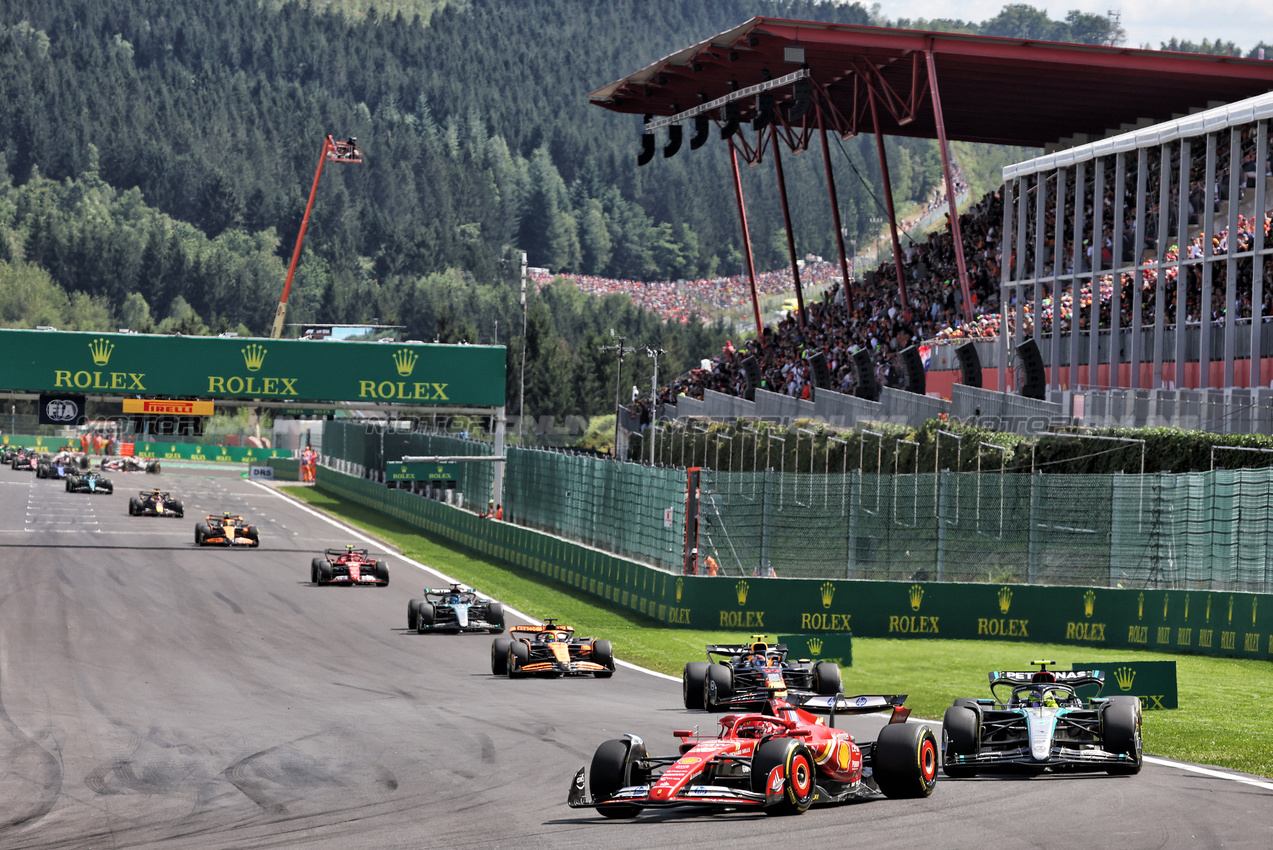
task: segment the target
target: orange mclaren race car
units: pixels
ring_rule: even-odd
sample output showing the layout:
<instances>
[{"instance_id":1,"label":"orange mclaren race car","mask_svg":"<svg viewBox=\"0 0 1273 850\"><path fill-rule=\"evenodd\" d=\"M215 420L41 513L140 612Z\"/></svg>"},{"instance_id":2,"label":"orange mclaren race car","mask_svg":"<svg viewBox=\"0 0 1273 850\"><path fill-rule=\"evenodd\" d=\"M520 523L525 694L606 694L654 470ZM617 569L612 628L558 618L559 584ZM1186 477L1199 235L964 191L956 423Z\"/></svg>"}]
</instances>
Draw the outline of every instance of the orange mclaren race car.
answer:
<instances>
[{"instance_id":1,"label":"orange mclaren race car","mask_svg":"<svg viewBox=\"0 0 1273 850\"><path fill-rule=\"evenodd\" d=\"M610 641L576 636L572 627L559 625L555 619L546 619L542 624L513 626L509 629L511 637L494 639L491 652L492 674L515 678L527 675L546 675L555 677L590 674L597 678L608 678L614 674L615 664Z\"/></svg>"},{"instance_id":2,"label":"orange mclaren race car","mask_svg":"<svg viewBox=\"0 0 1273 850\"><path fill-rule=\"evenodd\" d=\"M593 807L608 818L632 818L646 808L688 807L722 811L762 810L767 814L801 814L813 804L832 804L880 794L894 798L925 798L935 788L938 757L936 739L928 725L906 723L905 695L824 696L810 694L785 700L774 696L756 713L721 716L719 735L698 737L692 730L674 731L679 740L678 755L650 756L642 739L633 735L604 742L596 751L589 770L579 768L567 796L570 807ZM874 712L891 709L892 715L874 742L858 742L846 731L835 728L834 715ZM812 712L832 714L829 724Z\"/></svg>"},{"instance_id":3,"label":"orange mclaren race car","mask_svg":"<svg viewBox=\"0 0 1273 850\"><path fill-rule=\"evenodd\" d=\"M259 533L256 527L247 523L242 517L228 512L221 515L208 515L204 522L196 523L195 534L195 545L214 545L259 547Z\"/></svg>"}]
</instances>

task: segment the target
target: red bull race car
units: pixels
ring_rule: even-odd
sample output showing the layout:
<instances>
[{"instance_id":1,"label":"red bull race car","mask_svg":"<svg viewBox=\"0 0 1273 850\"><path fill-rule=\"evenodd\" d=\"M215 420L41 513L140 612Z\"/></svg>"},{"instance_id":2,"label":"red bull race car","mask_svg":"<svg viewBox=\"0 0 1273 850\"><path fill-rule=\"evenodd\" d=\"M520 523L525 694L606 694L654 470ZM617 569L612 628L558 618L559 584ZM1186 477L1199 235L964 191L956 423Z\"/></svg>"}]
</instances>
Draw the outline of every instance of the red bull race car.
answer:
<instances>
[{"instance_id":1,"label":"red bull race car","mask_svg":"<svg viewBox=\"0 0 1273 850\"><path fill-rule=\"evenodd\" d=\"M129 516L166 516L180 518L184 516L184 509L181 500L175 498L168 492L156 489L151 491L139 491L138 495L130 498L129 503Z\"/></svg>"},{"instance_id":2,"label":"red bull race car","mask_svg":"<svg viewBox=\"0 0 1273 850\"><path fill-rule=\"evenodd\" d=\"M311 564L311 583L317 585L374 586L384 587L389 585L389 573L387 564L379 559L372 557L367 549L357 549L351 544L344 549L327 549L322 557L313 558Z\"/></svg>"},{"instance_id":3,"label":"red bull race car","mask_svg":"<svg viewBox=\"0 0 1273 850\"><path fill-rule=\"evenodd\" d=\"M706 646L708 662L691 662L686 664L683 673L683 703L686 708L713 711L760 706L773 695L832 696L842 692L840 668L833 662L813 662L807 659L789 659L786 644L767 644L763 635L754 635L750 644Z\"/></svg>"},{"instance_id":4,"label":"red bull race car","mask_svg":"<svg viewBox=\"0 0 1273 850\"><path fill-rule=\"evenodd\" d=\"M254 526L249 524L240 516L227 512L221 515L208 515L204 522L197 523L195 529L195 545L212 545L258 547L260 543L258 529Z\"/></svg>"},{"instance_id":5,"label":"red bull race car","mask_svg":"<svg viewBox=\"0 0 1273 850\"><path fill-rule=\"evenodd\" d=\"M591 675L595 678L610 678L616 669L610 641L576 636L572 627L561 625L551 618L538 625L520 625L509 628L511 637L494 639L491 652L491 668L493 674L518 678L529 675L560 677L566 675Z\"/></svg>"},{"instance_id":6,"label":"red bull race car","mask_svg":"<svg viewBox=\"0 0 1273 850\"><path fill-rule=\"evenodd\" d=\"M721 716L717 737L697 737L688 729L673 732L679 743L677 755L650 756L642 739L632 734L605 742L596 750L589 769L579 768L568 794L569 807L592 807L607 818L631 818L648 808L688 807L720 811L760 810L768 814L801 814L814 804L832 804L879 794L894 798L925 798L935 788L938 758L936 738L928 725L906 723L905 696L836 696L799 698L800 706L776 697L766 701L761 712ZM834 728L834 714L878 712L891 709L892 715L874 742L857 742L849 732ZM812 712L832 713L829 725Z\"/></svg>"}]
</instances>

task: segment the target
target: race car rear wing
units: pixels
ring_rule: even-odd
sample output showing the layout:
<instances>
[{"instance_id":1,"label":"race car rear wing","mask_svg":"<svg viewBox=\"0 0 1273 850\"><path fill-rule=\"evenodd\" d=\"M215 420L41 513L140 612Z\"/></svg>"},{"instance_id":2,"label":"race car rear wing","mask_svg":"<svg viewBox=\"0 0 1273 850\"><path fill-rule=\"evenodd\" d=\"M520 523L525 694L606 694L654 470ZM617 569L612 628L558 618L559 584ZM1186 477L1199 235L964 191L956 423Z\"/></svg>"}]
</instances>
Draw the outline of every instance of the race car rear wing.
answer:
<instances>
[{"instance_id":1,"label":"race car rear wing","mask_svg":"<svg viewBox=\"0 0 1273 850\"><path fill-rule=\"evenodd\" d=\"M709 657L713 655L733 655L749 653L752 651L752 644L738 644L736 645L707 645L706 650ZM768 650L780 652L785 655L788 649L786 644L768 644Z\"/></svg>"},{"instance_id":2,"label":"race car rear wing","mask_svg":"<svg viewBox=\"0 0 1273 850\"><path fill-rule=\"evenodd\" d=\"M788 702L812 713L843 714L864 714L892 710L896 715L899 711L904 712L903 720L910 711L902 707L908 695L883 695L831 696L791 693L787 698Z\"/></svg>"}]
</instances>

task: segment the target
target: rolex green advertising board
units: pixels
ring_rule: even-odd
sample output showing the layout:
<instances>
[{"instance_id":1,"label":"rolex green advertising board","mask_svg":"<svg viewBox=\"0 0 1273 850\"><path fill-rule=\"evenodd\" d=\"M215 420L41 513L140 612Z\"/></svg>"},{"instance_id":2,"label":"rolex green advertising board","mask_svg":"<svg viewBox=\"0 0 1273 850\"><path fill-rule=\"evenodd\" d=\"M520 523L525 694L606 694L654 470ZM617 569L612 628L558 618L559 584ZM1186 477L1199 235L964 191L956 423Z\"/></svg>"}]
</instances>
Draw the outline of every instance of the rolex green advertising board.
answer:
<instances>
[{"instance_id":1,"label":"rolex green advertising board","mask_svg":"<svg viewBox=\"0 0 1273 850\"><path fill-rule=\"evenodd\" d=\"M19 330L0 330L0 389L31 392L64 391L106 394L398 403L405 404L497 407L504 405L505 349L501 346L395 344L325 340L283 340Z\"/></svg>"},{"instance_id":2,"label":"rolex green advertising board","mask_svg":"<svg viewBox=\"0 0 1273 850\"><path fill-rule=\"evenodd\" d=\"M1176 661L1108 661L1096 663L1076 662L1071 663L1072 670L1101 670L1104 675L1104 684L1100 694L1104 697L1127 695L1138 696L1145 710L1178 708Z\"/></svg>"}]
</instances>

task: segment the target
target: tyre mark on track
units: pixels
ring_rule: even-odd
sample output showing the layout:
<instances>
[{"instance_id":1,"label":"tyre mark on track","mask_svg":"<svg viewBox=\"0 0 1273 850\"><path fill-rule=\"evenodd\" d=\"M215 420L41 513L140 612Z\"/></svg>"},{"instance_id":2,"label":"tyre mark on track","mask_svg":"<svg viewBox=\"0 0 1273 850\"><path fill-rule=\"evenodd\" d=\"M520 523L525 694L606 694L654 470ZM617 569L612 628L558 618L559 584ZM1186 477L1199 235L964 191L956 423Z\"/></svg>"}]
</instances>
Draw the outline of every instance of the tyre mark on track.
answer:
<instances>
[{"instance_id":1,"label":"tyre mark on track","mask_svg":"<svg viewBox=\"0 0 1273 850\"><path fill-rule=\"evenodd\" d=\"M56 574L61 582L68 586L73 588L75 585L61 568L57 568Z\"/></svg>"},{"instance_id":2,"label":"tyre mark on track","mask_svg":"<svg viewBox=\"0 0 1273 850\"><path fill-rule=\"evenodd\" d=\"M281 602L292 610L295 614L303 614L303 610L292 601L272 591L268 594Z\"/></svg>"},{"instance_id":3,"label":"tyre mark on track","mask_svg":"<svg viewBox=\"0 0 1273 850\"><path fill-rule=\"evenodd\" d=\"M3 684L0 682L0 729L7 731L12 738L14 747L0 747L4 755L6 776L15 778L37 789L33 795L37 798L25 809L11 810L0 816L0 833L27 825L42 819L54 806L61 795L63 780L63 772L60 759L23 731L9 716L3 702Z\"/></svg>"},{"instance_id":4,"label":"tyre mark on track","mask_svg":"<svg viewBox=\"0 0 1273 850\"><path fill-rule=\"evenodd\" d=\"M244 612L242 608L236 603L217 590L213 595L228 605L235 614L243 614Z\"/></svg>"}]
</instances>

